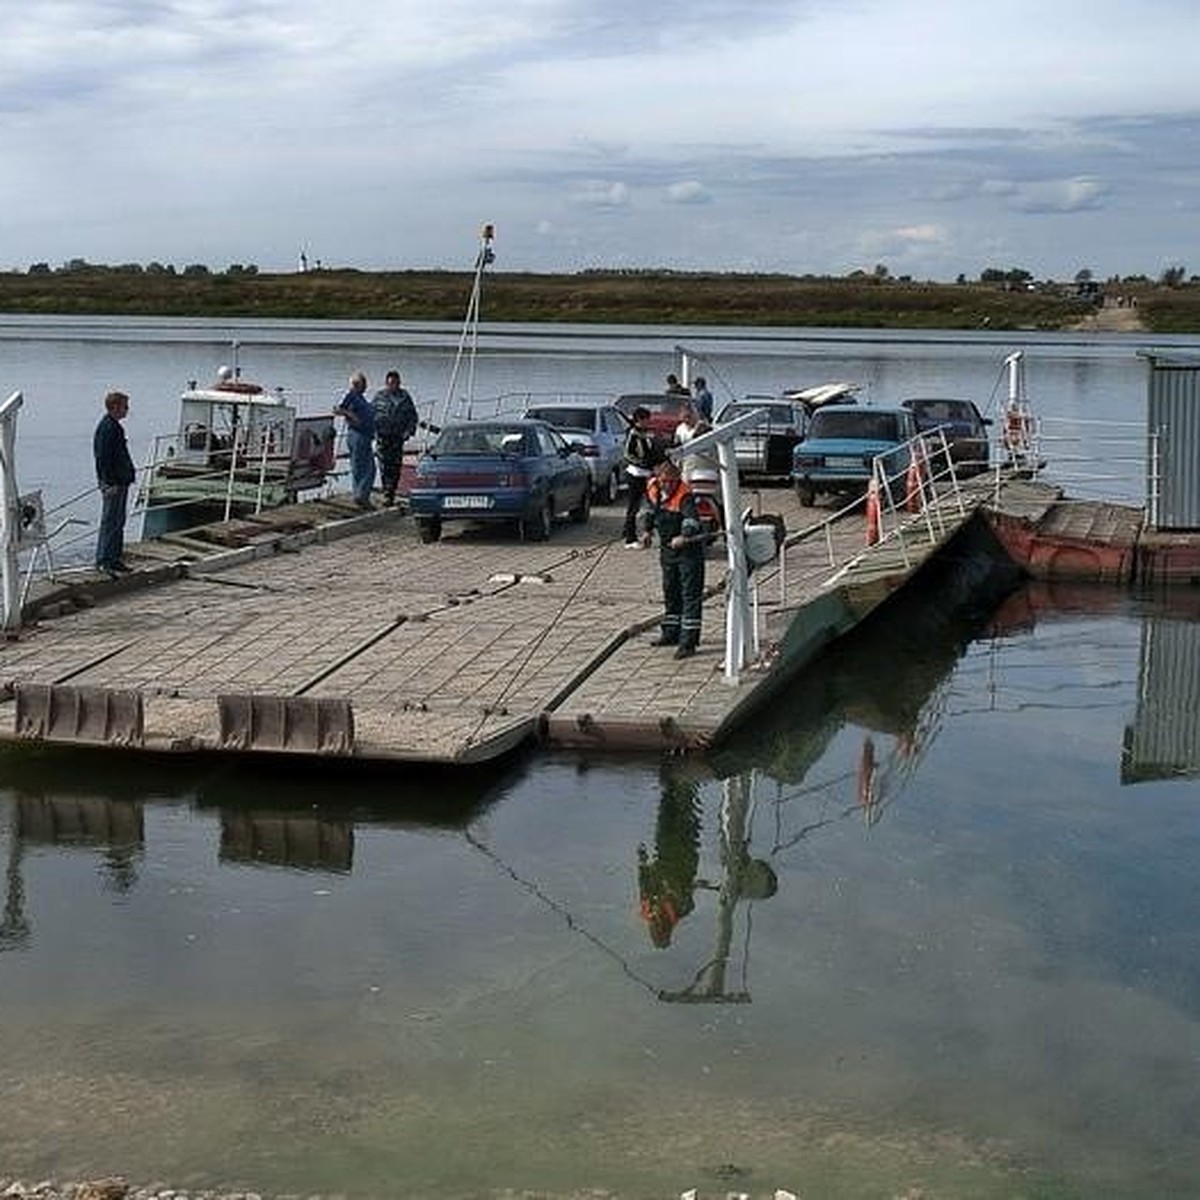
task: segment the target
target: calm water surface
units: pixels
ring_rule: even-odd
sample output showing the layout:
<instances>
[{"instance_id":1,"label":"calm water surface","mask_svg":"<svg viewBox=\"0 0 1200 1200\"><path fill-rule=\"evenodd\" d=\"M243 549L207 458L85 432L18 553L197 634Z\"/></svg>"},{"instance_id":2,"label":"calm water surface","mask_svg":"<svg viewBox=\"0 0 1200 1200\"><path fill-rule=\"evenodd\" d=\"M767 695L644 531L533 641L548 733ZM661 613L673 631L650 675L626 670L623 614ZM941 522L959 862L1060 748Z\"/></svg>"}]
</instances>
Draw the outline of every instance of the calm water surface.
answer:
<instances>
[{"instance_id":1,"label":"calm water surface","mask_svg":"<svg viewBox=\"0 0 1200 1200\"><path fill-rule=\"evenodd\" d=\"M1200 1173L1200 935L1196 923L1198 721L1179 717L1175 680L1154 676L1158 641L1200 664L1197 602L1022 592L982 624L902 611L830 656L759 726L707 764L528 758L477 775L261 773L212 765L6 755L0 804L7 872L0 1034L0 1163L25 1177L121 1171L134 1178L369 1195L476 1195L506 1187L564 1193L593 1186L633 1197L724 1193L892 1196L914 1187L949 1196L1189 1194Z\"/></svg>"},{"instance_id":2,"label":"calm water surface","mask_svg":"<svg viewBox=\"0 0 1200 1200\"><path fill-rule=\"evenodd\" d=\"M1196 927L1200 745L1200 604L1189 594L1154 599L1106 589L1021 591L995 613L945 614L927 604L893 608L821 662L761 721L707 762L524 757L480 772L289 772L221 763L9 752L0 757L0 861L6 866L0 944L0 1176L69 1178L117 1171L139 1181L355 1196L481 1196L506 1188L563 1194L594 1188L629 1197L793 1191L806 1196L1153 1196L1194 1194L1200 1171L1200 933ZM88 476L87 445L102 390L123 383L136 397L131 440L170 428L180 382L209 373L236 335L254 375L332 398L357 365L376 375L396 360L422 400L440 402L458 330L414 328L395 346L378 326L3 321L4 389L23 388L21 483L63 493ZM707 375L749 392L843 377L863 381L878 401L934 389L988 399L1011 339L804 337L708 330ZM610 390L658 386L681 332L498 331L478 361L480 394L518 387ZM1139 420L1146 379L1131 342L1052 339L1029 344L1031 388L1043 409ZM1137 499L1139 471L1121 466L1122 485Z\"/></svg>"}]
</instances>

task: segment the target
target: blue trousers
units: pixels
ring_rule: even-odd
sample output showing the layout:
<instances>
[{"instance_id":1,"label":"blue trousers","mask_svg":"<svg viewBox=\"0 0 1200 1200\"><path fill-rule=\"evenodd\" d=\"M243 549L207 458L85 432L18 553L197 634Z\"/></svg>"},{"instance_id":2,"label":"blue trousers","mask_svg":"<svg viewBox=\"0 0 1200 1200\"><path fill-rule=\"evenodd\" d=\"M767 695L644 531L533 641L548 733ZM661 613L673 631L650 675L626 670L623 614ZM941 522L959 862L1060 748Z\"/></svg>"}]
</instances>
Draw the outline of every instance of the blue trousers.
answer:
<instances>
[{"instance_id":1,"label":"blue trousers","mask_svg":"<svg viewBox=\"0 0 1200 1200\"><path fill-rule=\"evenodd\" d=\"M96 565L101 568L111 568L121 561L124 547L124 529L126 524L128 487L121 485L101 485L102 504L96 553Z\"/></svg>"},{"instance_id":2,"label":"blue trousers","mask_svg":"<svg viewBox=\"0 0 1200 1200\"><path fill-rule=\"evenodd\" d=\"M352 491L355 502L368 503L375 480L376 464L373 448L373 438L351 428L347 434L347 445L350 459Z\"/></svg>"}]
</instances>

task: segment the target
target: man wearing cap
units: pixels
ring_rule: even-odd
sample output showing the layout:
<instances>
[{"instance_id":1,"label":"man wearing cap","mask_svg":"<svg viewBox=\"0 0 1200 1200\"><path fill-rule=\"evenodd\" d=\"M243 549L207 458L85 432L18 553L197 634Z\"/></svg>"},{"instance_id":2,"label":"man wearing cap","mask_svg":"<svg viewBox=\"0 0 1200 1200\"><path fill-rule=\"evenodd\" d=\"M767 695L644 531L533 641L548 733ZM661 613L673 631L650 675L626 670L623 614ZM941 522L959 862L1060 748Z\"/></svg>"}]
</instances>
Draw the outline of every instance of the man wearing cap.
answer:
<instances>
[{"instance_id":1,"label":"man wearing cap","mask_svg":"<svg viewBox=\"0 0 1200 1200\"><path fill-rule=\"evenodd\" d=\"M667 458L657 468L647 487L642 517L642 545L649 546L654 533L658 534L664 608L660 635L653 644L660 646L677 646L675 657L679 660L694 655L700 638L702 601L704 582L704 535L691 488L682 480L678 464Z\"/></svg>"}]
</instances>

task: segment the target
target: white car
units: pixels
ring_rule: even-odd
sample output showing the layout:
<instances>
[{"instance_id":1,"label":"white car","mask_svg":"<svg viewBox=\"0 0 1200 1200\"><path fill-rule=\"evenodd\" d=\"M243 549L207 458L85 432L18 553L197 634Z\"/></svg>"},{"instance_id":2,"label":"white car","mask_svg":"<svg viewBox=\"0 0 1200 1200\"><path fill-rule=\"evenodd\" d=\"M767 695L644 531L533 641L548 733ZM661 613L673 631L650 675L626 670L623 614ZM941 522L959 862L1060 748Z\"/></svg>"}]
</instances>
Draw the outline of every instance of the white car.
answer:
<instances>
[{"instance_id":1,"label":"white car","mask_svg":"<svg viewBox=\"0 0 1200 1200\"><path fill-rule=\"evenodd\" d=\"M523 416L548 422L583 456L591 474L594 499L598 502L613 504L625 482L623 451L627 422L613 406L606 403L546 402L528 406Z\"/></svg>"}]
</instances>

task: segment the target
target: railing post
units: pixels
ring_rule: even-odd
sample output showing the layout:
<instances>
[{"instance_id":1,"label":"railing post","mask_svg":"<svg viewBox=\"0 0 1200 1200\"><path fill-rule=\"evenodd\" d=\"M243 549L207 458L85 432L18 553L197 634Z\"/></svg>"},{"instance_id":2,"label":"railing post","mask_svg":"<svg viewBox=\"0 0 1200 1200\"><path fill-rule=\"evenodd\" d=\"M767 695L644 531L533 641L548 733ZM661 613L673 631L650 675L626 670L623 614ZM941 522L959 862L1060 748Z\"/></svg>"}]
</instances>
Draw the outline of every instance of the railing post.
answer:
<instances>
[{"instance_id":1,"label":"railing post","mask_svg":"<svg viewBox=\"0 0 1200 1200\"><path fill-rule=\"evenodd\" d=\"M23 402L23 394L17 390L0 407L0 541L2 548L3 629L8 630L19 629L21 621L18 549L21 529L20 506L15 467L16 419Z\"/></svg>"}]
</instances>

